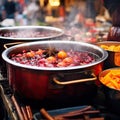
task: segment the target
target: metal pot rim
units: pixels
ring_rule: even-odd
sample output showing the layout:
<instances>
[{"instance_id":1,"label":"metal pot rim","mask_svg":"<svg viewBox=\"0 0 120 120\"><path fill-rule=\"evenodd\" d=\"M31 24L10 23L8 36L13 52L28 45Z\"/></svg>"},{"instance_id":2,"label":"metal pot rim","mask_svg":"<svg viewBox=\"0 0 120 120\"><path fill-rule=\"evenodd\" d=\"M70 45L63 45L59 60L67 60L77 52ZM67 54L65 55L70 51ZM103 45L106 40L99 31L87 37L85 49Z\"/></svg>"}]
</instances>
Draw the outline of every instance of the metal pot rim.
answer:
<instances>
[{"instance_id":1,"label":"metal pot rim","mask_svg":"<svg viewBox=\"0 0 120 120\"><path fill-rule=\"evenodd\" d=\"M103 44L109 44L107 45L111 44L109 45L114 44L120 44L120 42L116 41L103 41L95 43L98 45Z\"/></svg>"},{"instance_id":2,"label":"metal pot rim","mask_svg":"<svg viewBox=\"0 0 120 120\"><path fill-rule=\"evenodd\" d=\"M63 40L65 41L57 40L58 41L51 40L53 41L42 41L30 42L17 45L11 47L7 49L2 52L2 57L6 62L15 66L29 69L40 70L56 71L57 69L57 71L70 70L81 69L91 67L98 64L102 62L106 59L107 59L108 55L108 53L106 51L99 47L95 45L89 43L81 42L71 41L67 41ZM41 44L46 44L44 43L49 44L55 43L58 44L62 44L60 43L65 44L72 44L76 45L76 44L89 46L98 50L102 52L103 56L98 60L92 63L84 65L69 67L63 67L59 68L55 67L56 68L52 67L53 68L43 67L31 66L25 65L18 63L16 63L8 58L7 55L9 52L18 47L22 47L27 46Z\"/></svg>"},{"instance_id":3,"label":"metal pot rim","mask_svg":"<svg viewBox=\"0 0 120 120\"><path fill-rule=\"evenodd\" d=\"M95 44L99 46L102 45L108 45L106 46L116 45L116 46L120 45L120 42L116 41L100 41L102 42L98 42ZM110 50L104 50L107 51L109 53L120 53L115 51Z\"/></svg>"},{"instance_id":4,"label":"metal pot rim","mask_svg":"<svg viewBox=\"0 0 120 120\"><path fill-rule=\"evenodd\" d=\"M48 26L15 26L11 27L4 27L0 28L0 32L6 30L19 30L24 29L25 30L34 29L32 30L37 29L49 30L49 31L53 30L58 32L58 34L55 34L54 36L54 34L50 36L42 37L34 37L30 38L32 37L26 38L22 38L21 36L21 38L7 37L0 36L0 39L17 40L22 40L23 41L30 40L28 41L36 40L40 40L49 39L61 36L65 33L64 32L62 29L56 27Z\"/></svg>"}]
</instances>

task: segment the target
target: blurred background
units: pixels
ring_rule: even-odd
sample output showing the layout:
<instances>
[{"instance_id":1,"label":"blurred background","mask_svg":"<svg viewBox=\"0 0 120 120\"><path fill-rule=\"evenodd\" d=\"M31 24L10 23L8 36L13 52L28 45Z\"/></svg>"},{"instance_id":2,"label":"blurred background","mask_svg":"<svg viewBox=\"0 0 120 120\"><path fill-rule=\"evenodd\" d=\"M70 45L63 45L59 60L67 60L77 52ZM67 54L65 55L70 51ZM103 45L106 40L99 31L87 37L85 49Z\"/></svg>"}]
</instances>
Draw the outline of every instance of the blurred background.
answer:
<instances>
[{"instance_id":1,"label":"blurred background","mask_svg":"<svg viewBox=\"0 0 120 120\"><path fill-rule=\"evenodd\" d=\"M111 26L111 18L109 13L105 7L103 5L102 0L1 0L0 3L0 25L1 27L12 26L34 25L47 25L51 26L58 27L64 30L67 35L75 34L73 37L79 41L80 40L81 40L87 36L88 38L92 38L92 42L96 41L96 37L99 37L97 40L102 37L104 39L106 39L106 36ZM97 35L99 34L100 35L96 36L95 32L96 33L97 31ZM85 42L89 41L90 40L86 39ZM94 39L94 36L90 37L91 35L95 35Z\"/></svg>"},{"instance_id":2,"label":"blurred background","mask_svg":"<svg viewBox=\"0 0 120 120\"><path fill-rule=\"evenodd\" d=\"M82 25L85 24L91 23L96 20L103 22L104 21L110 21L110 16L108 12L104 7L101 1L102 0L1 0L0 3L0 20L1 22L6 19L14 19L16 24L14 25L28 25L39 24L43 22L55 22L69 22L72 24L76 24L78 23Z\"/></svg>"}]
</instances>

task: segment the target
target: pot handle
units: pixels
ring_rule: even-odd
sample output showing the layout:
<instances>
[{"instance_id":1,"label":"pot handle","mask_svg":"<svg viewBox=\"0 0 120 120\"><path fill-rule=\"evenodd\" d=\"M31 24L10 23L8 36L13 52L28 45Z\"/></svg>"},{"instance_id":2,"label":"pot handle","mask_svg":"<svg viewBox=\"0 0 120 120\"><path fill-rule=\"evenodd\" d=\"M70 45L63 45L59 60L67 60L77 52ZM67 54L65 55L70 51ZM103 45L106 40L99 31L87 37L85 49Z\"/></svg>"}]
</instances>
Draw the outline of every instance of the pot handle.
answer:
<instances>
[{"instance_id":1,"label":"pot handle","mask_svg":"<svg viewBox=\"0 0 120 120\"><path fill-rule=\"evenodd\" d=\"M74 80L67 81L63 82L59 81L56 77L53 77L53 81L57 84L62 85L67 85L77 83L87 82L96 80L97 78L95 74L93 72L92 75L94 77L82 79Z\"/></svg>"},{"instance_id":2,"label":"pot handle","mask_svg":"<svg viewBox=\"0 0 120 120\"><path fill-rule=\"evenodd\" d=\"M7 46L17 45L18 44L22 44L24 42L14 42L12 43L8 43L4 44L4 48L7 49L8 47Z\"/></svg>"}]
</instances>

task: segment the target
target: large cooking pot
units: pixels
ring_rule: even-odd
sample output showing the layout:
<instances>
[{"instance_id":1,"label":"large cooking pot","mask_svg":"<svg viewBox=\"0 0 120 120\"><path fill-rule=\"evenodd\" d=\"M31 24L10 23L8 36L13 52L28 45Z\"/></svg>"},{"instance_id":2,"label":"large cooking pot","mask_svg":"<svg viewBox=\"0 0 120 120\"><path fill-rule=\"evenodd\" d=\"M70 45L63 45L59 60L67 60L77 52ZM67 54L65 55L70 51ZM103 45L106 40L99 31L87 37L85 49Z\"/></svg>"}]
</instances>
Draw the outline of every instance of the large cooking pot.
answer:
<instances>
[{"instance_id":1,"label":"large cooking pot","mask_svg":"<svg viewBox=\"0 0 120 120\"><path fill-rule=\"evenodd\" d=\"M1 43L0 52L1 52L6 48L11 46L25 42L30 42L39 41L48 40L58 37L62 36L64 33L64 31L62 29L50 26L15 26L13 27L1 27L0 30L0 45Z\"/></svg>"},{"instance_id":2,"label":"large cooking pot","mask_svg":"<svg viewBox=\"0 0 120 120\"><path fill-rule=\"evenodd\" d=\"M25 42L30 41L43 40L52 38L61 36L62 34L63 36L64 31L62 29L50 26L16 26L12 27L1 27L0 30L0 38L7 41L8 42L13 42L13 41L15 42L20 41Z\"/></svg>"},{"instance_id":3,"label":"large cooking pot","mask_svg":"<svg viewBox=\"0 0 120 120\"><path fill-rule=\"evenodd\" d=\"M42 41L45 40L43 41L47 40L46 41L48 40L55 39L63 35L64 33L64 31L62 29L50 26L16 26L12 27L1 27L0 30L0 53L1 53L6 49L11 46L18 44L20 44L26 42ZM2 63L2 68L3 66L4 71L6 71L6 67L5 63L0 55L0 63Z\"/></svg>"},{"instance_id":4,"label":"large cooking pot","mask_svg":"<svg viewBox=\"0 0 120 120\"><path fill-rule=\"evenodd\" d=\"M57 40L59 41L47 41L33 42L25 43L17 45L10 47L3 52L2 54L2 58L6 61L7 65L9 83L12 88L19 93L28 98L41 99L48 97L54 94L58 94L59 93L64 92L68 94L73 94L70 91L73 88L70 86L75 85L84 82L88 82L96 80L97 76L102 70L103 66L103 62L107 57L108 55L106 51L95 45L89 44L89 43L70 41L61 41ZM66 51L70 51L71 49L74 51L85 51L93 54L98 57L97 58L95 62L88 64L79 66L67 67L60 67L62 68L54 67L50 68L46 67L41 67L25 65L12 61L9 57L11 54L18 53L24 50L36 50L40 48L50 48L48 47L56 48L54 49L60 50L62 49ZM88 78L85 78L79 79L79 75L82 76L86 75L87 74ZM69 90L69 92L68 93L67 88L68 86ZM79 73L83 72L81 75Z\"/></svg>"}]
</instances>

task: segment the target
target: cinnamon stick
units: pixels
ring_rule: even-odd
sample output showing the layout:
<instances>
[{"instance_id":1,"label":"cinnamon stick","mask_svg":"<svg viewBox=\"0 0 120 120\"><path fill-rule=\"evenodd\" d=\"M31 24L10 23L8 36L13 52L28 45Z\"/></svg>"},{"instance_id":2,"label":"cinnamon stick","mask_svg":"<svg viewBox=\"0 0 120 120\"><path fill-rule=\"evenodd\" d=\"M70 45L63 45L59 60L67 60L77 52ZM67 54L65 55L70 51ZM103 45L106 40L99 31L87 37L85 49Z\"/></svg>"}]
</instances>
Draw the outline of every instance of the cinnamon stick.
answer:
<instances>
[{"instance_id":1,"label":"cinnamon stick","mask_svg":"<svg viewBox=\"0 0 120 120\"><path fill-rule=\"evenodd\" d=\"M62 117L70 117L78 115L82 115L83 113L89 111L87 110L92 111L91 108L92 110L92 106L87 106L79 110L74 110L70 112L65 113L58 115L55 116L55 118Z\"/></svg>"},{"instance_id":2,"label":"cinnamon stick","mask_svg":"<svg viewBox=\"0 0 120 120\"><path fill-rule=\"evenodd\" d=\"M26 110L22 105L21 110L22 112L25 120L29 120L27 114L26 115Z\"/></svg>"},{"instance_id":3,"label":"cinnamon stick","mask_svg":"<svg viewBox=\"0 0 120 120\"><path fill-rule=\"evenodd\" d=\"M14 95L13 94L11 98L14 104L18 114L20 120L24 120L24 118L19 105L18 104Z\"/></svg>"},{"instance_id":4,"label":"cinnamon stick","mask_svg":"<svg viewBox=\"0 0 120 120\"><path fill-rule=\"evenodd\" d=\"M92 118L89 120L105 120L104 117L97 117L96 118Z\"/></svg>"},{"instance_id":5,"label":"cinnamon stick","mask_svg":"<svg viewBox=\"0 0 120 120\"><path fill-rule=\"evenodd\" d=\"M91 114L100 113L100 111L98 110L91 110L83 112L83 114Z\"/></svg>"},{"instance_id":6,"label":"cinnamon stick","mask_svg":"<svg viewBox=\"0 0 120 120\"><path fill-rule=\"evenodd\" d=\"M92 106L87 106L79 110L74 110L70 112L67 112L71 114L83 112L89 110L93 109L92 108Z\"/></svg>"},{"instance_id":7,"label":"cinnamon stick","mask_svg":"<svg viewBox=\"0 0 120 120\"><path fill-rule=\"evenodd\" d=\"M43 107L41 110L40 108L40 113L48 120L55 120Z\"/></svg>"},{"instance_id":8,"label":"cinnamon stick","mask_svg":"<svg viewBox=\"0 0 120 120\"><path fill-rule=\"evenodd\" d=\"M62 118L60 117L66 118L70 117L68 118L80 115L92 114L99 113L99 111L84 111L86 112L82 112L70 113L66 113L54 116L55 119Z\"/></svg>"},{"instance_id":9,"label":"cinnamon stick","mask_svg":"<svg viewBox=\"0 0 120 120\"><path fill-rule=\"evenodd\" d=\"M74 110L71 112L64 113L59 115L54 116L55 119L64 118L68 118L72 117L80 115L78 116L83 115L85 115L98 113L101 111L97 110L93 110L92 111L91 106L88 106L84 108L79 110Z\"/></svg>"},{"instance_id":10,"label":"cinnamon stick","mask_svg":"<svg viewBox=\"0 0 120 120\"><path fill-rule=\"evenodd\" d=\"M30 106L26 106L26 109L28 117L29 120L32 120L33 118L32 110L31 110Z\"/></svg>"}]
</instances>

